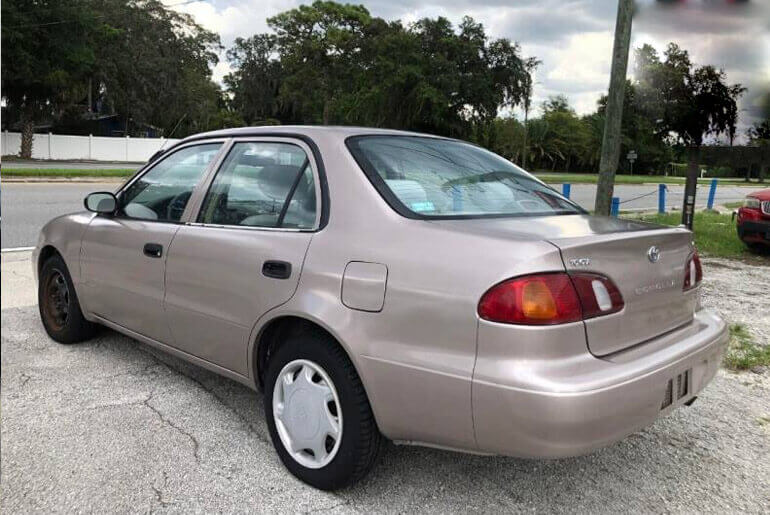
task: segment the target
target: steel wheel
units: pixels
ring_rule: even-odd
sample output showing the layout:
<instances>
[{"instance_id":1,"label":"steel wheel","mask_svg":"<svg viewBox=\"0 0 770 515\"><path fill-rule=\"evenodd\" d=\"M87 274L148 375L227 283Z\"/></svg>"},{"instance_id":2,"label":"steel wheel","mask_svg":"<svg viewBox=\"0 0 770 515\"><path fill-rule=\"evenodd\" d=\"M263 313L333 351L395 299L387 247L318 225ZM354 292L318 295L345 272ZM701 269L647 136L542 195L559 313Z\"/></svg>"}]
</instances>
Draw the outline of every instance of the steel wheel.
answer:
<instances>
[{"instance_id":1,"label":"steel wheel","mask_svg":"<svg viewBox=\"0 0 770 515\"><path fill-rule=\"evenodd\" d=\"M279 373L275 381L272 402L273 415L277 432L284 447L291 457L302 466L313 469L319 469L330 463L337 454L342 438L343 423L341 405L335 386L325 371L316 363L303 359L297 359L286 364Z\"/></svg>"},{"instance_id":2,"label":"steel wheel","mask_svg":"<svg viewBox=\"0 0 770 515\"><path fill-rule=\"evenodd\" d=\"M48 277L45 286L45 296L44 315L47 321L54 330L62 330L66 325L69 315L69 309L70 297L68 284L62 273L58 270L54 269Z\"/></svg>"}]
</instances>

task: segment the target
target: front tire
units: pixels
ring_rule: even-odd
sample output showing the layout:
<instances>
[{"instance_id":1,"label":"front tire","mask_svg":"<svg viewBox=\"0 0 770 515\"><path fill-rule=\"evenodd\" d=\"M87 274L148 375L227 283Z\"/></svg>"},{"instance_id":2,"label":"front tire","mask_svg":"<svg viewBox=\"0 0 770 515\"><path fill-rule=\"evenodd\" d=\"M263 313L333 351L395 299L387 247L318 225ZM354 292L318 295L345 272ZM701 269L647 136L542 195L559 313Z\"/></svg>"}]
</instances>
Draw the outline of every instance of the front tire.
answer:
<instances>
[{"instance_id":1,"label":"front tire","mask_svg":"<svg viewBox=\"0 0 770 515\"><path fill-rule=\"evenodd\" d=\"M272 440L282 462L290 472L305 483L323 490L334 490L353 484L365 476L373 466L379 451L381 439L369 402L358 374L346 354L330 336L316 331L307 330L289 337L270 359L266 369L264 402L266 418Z\"/></svg>"},{"instance_id":2,"label":"front tire","mask_svg":"<svg viewBox=\"0 0 770 515\"><path fill-rule=\"evenodd\" d=\"M40 272L38 288L38 303L41 320L48 335L54 340L63 344L69 344L83 341L93 336L96 327L84 318L80 306L75 289L66 265L60 255L54 255L45 261Z\"/></svg>"}]
</instances>

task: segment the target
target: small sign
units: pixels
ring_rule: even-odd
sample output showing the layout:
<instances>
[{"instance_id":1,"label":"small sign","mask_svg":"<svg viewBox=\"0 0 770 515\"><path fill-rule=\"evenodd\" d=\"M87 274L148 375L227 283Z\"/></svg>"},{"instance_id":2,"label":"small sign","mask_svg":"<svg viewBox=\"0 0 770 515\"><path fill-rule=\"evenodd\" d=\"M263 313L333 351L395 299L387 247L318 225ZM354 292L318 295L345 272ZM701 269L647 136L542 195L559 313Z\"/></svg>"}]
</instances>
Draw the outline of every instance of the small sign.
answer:
<instances>
[{"instance_id":1,"label":"small sign","mask_svg":"<svg viewBox=\"0 0 770 515\"><path fill-rule=\"evenodd\" d=\"M636 152L637 151L632 150L628 152L627 156L626 156L628 160L632 162L636 160L638 156Z\"/></svg>"}]
</instances>

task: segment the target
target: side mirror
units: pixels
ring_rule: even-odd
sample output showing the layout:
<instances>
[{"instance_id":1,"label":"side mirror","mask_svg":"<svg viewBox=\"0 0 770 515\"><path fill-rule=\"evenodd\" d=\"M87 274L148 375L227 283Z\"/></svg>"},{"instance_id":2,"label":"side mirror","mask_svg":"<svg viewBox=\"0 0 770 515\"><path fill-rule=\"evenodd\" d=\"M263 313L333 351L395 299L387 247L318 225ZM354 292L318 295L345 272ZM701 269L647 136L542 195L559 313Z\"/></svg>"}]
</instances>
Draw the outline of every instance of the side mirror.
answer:
<instances>
[{"instance_id":1,"label":"side mirror","mask_svg":"<svg viewBox=\"0 0 770 515\"><path fill-rule=\"evenodd\" d=\"M117 198L112 192L95 192L89 194L84 200L84 205L87 210L93 212L105 214L113 214L117 209Z\"/></svg>"}]
</instances>

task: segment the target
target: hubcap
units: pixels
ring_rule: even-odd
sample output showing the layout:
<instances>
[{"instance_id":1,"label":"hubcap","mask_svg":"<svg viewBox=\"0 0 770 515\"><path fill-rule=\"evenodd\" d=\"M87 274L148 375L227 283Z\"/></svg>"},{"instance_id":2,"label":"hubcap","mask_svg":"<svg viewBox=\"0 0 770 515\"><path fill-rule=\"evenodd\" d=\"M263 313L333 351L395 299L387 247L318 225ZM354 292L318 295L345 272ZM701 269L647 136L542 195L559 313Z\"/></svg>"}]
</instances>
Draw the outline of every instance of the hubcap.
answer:
<instances>
[{"instance_id":1,"label":"hubcap","mask_svg":"<svg viewBox=\"0 0 770 515\"><path fill-rule=\"evenodd\" d=\"M57 330L61 330L67 323L69 308L69 291L67 283L61 272L57 270L53 270L49 276L45 286L45 296L46 302L44 307L44 311L48 324Z\"/></svg>"},{"instance_id":2,"label":"hubcap","mask_svg":"<svg viewBox=\"0 0 770 515\"><path fill-rule=\"evenodd\" d=\"M295 461L306 467L315 469L323 467L333 460L338 450L341 440L343 423L340 403L334 384L324 370L314 362L299 359L285 365L277 377L274 387L272 403L273 415L278 434L285 448Z\"/></svg>"}]
</instances>

